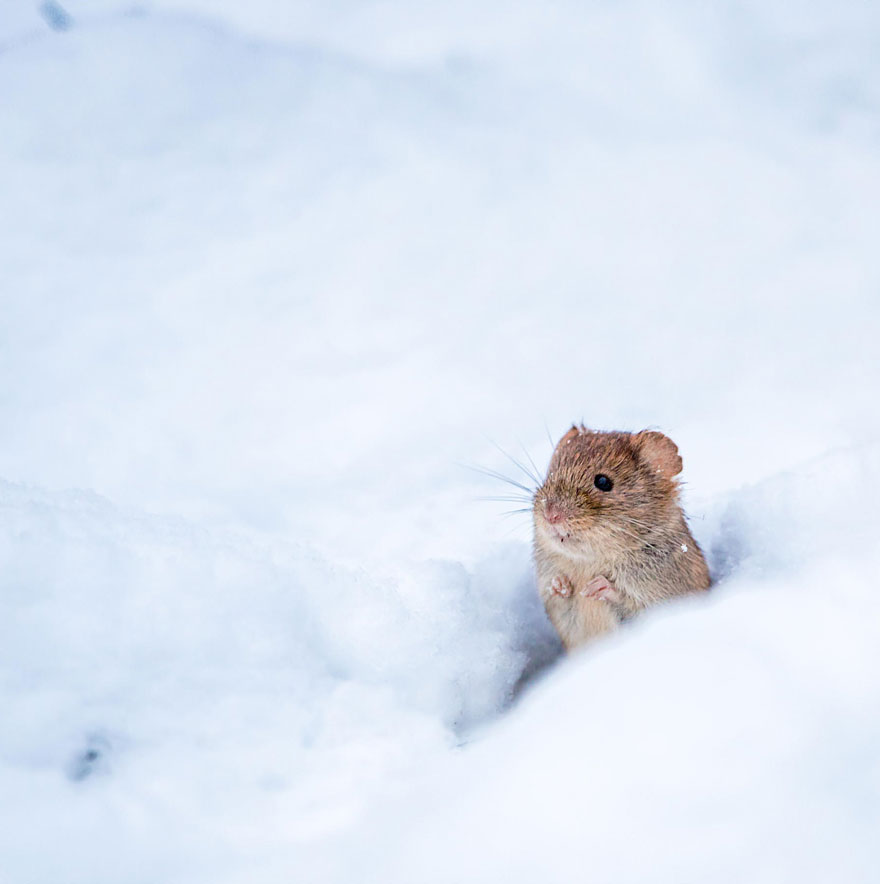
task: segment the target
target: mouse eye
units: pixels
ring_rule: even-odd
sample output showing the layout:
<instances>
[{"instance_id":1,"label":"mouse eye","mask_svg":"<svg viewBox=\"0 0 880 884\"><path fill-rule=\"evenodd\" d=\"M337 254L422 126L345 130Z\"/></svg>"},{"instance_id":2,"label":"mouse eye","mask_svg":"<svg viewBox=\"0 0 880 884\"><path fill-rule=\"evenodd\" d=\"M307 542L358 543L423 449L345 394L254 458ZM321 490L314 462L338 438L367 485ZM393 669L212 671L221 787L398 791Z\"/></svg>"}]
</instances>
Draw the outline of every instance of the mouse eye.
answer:
<instances>
[{"instance_id":1,"label":"mouse eye","mask_svg":"<svg viewBox=\"0 0 880 884\"><path fill-rule=\"evenodd\" d=\"M594 483L595 487L601 491L608 492L612 490L613 486L613 481L607 476L603 474L599 474L595 476Z\"/></svg>"}]
</instances>

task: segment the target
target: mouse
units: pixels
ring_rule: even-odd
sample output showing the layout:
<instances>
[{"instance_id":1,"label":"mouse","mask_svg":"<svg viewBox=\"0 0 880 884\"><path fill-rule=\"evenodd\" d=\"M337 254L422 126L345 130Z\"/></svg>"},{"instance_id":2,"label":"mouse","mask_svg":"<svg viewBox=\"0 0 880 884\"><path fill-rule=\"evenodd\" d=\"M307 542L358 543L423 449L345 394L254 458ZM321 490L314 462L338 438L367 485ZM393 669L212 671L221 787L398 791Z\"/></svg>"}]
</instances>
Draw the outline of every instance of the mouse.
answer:
<instances>
[{"instance_id":1,"label":"mouse","mask_svg":"<svg viewBox=\"0 0 880 884\"><path fill-rule=\"evenodd\" d=\"M683 466L677 445L660 431L648 430L634 433L591 430L582 425L573 425L555 446L544 482L536 491L532 503L535 571L540 598L567 652L618 629L621 624L651 606L675 598L709 590L711 579L702 551L689 530L680 502L679 476Z\"/></svg>"}]
</instances>

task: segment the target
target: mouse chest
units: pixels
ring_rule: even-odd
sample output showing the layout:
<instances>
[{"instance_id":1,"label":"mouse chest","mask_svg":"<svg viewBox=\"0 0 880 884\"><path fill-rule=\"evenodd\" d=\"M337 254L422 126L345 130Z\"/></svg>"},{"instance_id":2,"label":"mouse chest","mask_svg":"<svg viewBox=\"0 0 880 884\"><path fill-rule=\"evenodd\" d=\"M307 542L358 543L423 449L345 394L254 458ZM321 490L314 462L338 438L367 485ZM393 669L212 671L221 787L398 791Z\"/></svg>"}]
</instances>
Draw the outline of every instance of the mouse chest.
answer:
<instances>
[{"instance_id":1,"label":"mouse chest","mask_svg":"<svg viewBox=\"0 0 880 884\"><path fill-rule=\"evenodd\" d=\"M619 570L613 561L598 555L587 559L577 559L567 563L566 574L575 586L581 587L590 582L593 578L602 576L612 581L620 577Z\"/></svg>"},{"instance_id":2,"label":"mouse chest","mask_svg":"<svg viewBox=\"0 0 880 884\"><path fill-rule=\"evenodd\" d=\"M571 605L580 590L596 577L603 576L613 581L617 575L617 570L609 560L598 556L571 558L560 556L552 556L539 563L539 582L542 586L542 594L550 598L550 584L553 579L561 577L569 582L573 591L573 596L555 595L553 601L561 609Z\"/></svg>"}]
</instances>

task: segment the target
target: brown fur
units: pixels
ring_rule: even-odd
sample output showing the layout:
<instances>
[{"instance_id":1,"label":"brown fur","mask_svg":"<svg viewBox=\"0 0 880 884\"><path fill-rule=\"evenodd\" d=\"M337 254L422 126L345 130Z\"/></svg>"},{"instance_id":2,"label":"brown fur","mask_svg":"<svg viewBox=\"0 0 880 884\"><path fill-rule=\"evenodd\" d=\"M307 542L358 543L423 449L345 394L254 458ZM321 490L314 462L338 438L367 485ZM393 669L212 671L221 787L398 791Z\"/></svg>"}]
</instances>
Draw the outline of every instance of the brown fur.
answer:
<instances>
[{"instance_id":1,"label":"brown fur","mask_svg":"<svg viewBox=\"0 0 880 884\"><path fill-rule=\"evenodd\" d=\"M533 505L535 531L534 552L539 591L548 614L568 650L616 628L621 621L658 602L709 588L710 578L703 555L688 528L680 506L677 476L683 465L674 442L660 432L646 431L635 434L619 432L597 432L573 425L554 450L545 482L535 495ZM586 583L601 575L617 589L619 601L609 601L582 595ZM555 578L567 578L574 591L569 598L552 592L551 584ZM593 483L597 474L607 475L614 483L610 492L599 491ZM562 517L554 526L547 520L548 507Z\"/></svg>"}]
</instances>

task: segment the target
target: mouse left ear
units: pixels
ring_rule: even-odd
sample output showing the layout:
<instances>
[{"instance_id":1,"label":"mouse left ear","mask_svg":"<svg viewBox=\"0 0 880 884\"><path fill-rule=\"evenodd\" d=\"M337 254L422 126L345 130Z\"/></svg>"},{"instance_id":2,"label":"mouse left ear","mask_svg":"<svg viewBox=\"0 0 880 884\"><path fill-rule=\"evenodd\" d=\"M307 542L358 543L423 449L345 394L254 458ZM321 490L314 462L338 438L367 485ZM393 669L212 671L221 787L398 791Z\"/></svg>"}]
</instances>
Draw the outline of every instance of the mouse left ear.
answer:
<instances>
[{"instance_id":1,"label":"mouse left ear","mask_svg":"<svg viewBox=\"0 0 880 884\"><path fill-rule=\"evenodd\" d=\"M564 435L557 444L557 447L570 442L579 436L592 432L581 425L573 425Z\"/></svg>"},{"instance_id":2,"label":"mouse left ear","mask_svg":"<svg viewBox=\"0 0 880 884\"><path fill-rule=\"evenodd\" d=\"M566 443L577 437L579 434L578 426L574 425L563 435L558 444Z\"/></svg>"},{"instance_id":3,"label":"mouse left ear","mask_svg":"<svg viewBox=\"0 0 880 884\"><path fill-rule=\"evenodd\" d=\"M656 431L644 431L637 434L634 439L643 458L647 461L666 478L671 478L681 472L683 464L676 445L673 441L663 434Z\"/></svg>"}]
</instances>

